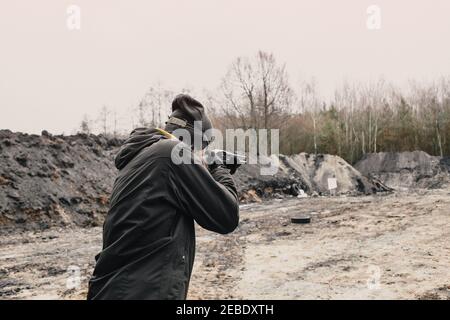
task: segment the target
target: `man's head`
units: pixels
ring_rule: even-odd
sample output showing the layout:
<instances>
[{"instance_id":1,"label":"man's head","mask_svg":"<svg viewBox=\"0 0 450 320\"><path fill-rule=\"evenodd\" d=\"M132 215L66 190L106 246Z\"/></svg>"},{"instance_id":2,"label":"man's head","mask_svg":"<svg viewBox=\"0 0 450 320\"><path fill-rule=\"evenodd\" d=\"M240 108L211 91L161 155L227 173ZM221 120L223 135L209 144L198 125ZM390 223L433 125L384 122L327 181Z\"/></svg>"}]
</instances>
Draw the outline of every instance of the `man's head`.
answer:
<instances>
[{"instance_id":1,"label":"man's head","mask_svg":"<svg viewBox=\"0 0 450 320\"><path fill-rule=\"evenodd\" d=\"M178 129L184 129L189 133L191 145L194 146L194 139L197 139L201 144L201 148L204 149L209 143L209 138L204 136L205 131L213 128L210 120L206 114L203 105L198 101L186 94L178 94L172 102L172 112L167 122L166 123L165 130L171 133ZM201 127L193 127L199 125L201 122Z\"/></svg>"}]
</instances>

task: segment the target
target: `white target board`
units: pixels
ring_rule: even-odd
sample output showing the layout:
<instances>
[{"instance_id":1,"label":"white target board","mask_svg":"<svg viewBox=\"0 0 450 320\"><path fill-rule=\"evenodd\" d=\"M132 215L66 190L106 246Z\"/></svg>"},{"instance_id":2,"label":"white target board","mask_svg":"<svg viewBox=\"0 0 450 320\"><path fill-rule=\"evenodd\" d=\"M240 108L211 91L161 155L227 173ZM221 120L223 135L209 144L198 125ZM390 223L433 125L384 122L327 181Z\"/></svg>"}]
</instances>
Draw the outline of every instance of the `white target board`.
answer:
<instances>
[{"instance_id":1,"label":"white target board","mask_svg":"<svg viewBox=\"0 0 450 320\"><path fill-rule=\"evenodd\" d=\"M337 189L337 179L335 178L328 178L328 189L331 190Z\"/></svg>"}]
</instances>

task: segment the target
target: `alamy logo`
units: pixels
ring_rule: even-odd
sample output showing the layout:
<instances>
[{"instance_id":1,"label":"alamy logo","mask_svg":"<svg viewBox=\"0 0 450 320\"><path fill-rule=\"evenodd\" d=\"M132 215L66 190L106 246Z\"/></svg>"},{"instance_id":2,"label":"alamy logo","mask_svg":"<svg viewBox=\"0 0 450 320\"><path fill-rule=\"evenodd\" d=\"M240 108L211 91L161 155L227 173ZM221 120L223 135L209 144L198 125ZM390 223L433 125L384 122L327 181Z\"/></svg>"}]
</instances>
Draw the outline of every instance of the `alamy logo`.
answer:
<instances>
[{"instance_id":1,"label":"alamy logo","mask_svg":"<svg viewBox=\"0 0 450 320\"><path fill-rule=\"evenodd\" d=\"M373 290L379 289L380 287L381 272L381 268L378 266L374 265L370 265L368 268L367 273L368 271L369 276L366 283L368 288L368 289Z\"/></svg>"},{"instance_id":2,"label":"alamy logo","mask_svg":"<svg viewBox=\"0 0 450 320\"><path fill-rule=\"evenodd\" d=\"M174 164L199 164L204 163L209 164L208 159L196 157L196 153L191 151L191 145L196 150L202 150L204 141L211 141L208 149L228 150L242 155L246 155L246 164L260 164L260 175L274 175L278 172L279 164L279 129L249 129L245 130L241 129L225 129L225 138L220 130L214 129L210 129L202 132L201 121L196 121L194 125L193 138L190 131L182 128L174 130L172 133L175 137L183 142L179 144L172 150L171 159ZM231 157L228 161L238 161Z\"/></svg>"},{"instance_id":3,"label":"alamy logo","mask_svg":"<svg viewBox=\"0 0 450 320\"><path fill-rule=\"evenodd\" d=\"M369 30L377 30L381 29L381 8L377 5L372 5L367 8L366 12L368 16L366 21L366 25Z\"/></svg>"},{"instance_id":4,"label":"alamy logo","mask_svg":"<svg viewBox=\"0 0 450 320\"><path fill-rule=\"evenodd\" d=\"M81 10L79 6L75 5L70 5L69 7L68 5L66 12L67 16L66 21L66 25L67 27L70 31L79 30L81 29Z\"/></svg>"},{"instance_id":5,"label":"alamy logo","mask_svg":"<svg viewBox=\"0 0 450 320\"><path fill-rule=\"evenodd\" d=\"M66 287L68 289L78 289L81 285L81 272L80 267L79 267L75 265L72 265L67 268L67 272Z\"/></svg>"}]
</instances>

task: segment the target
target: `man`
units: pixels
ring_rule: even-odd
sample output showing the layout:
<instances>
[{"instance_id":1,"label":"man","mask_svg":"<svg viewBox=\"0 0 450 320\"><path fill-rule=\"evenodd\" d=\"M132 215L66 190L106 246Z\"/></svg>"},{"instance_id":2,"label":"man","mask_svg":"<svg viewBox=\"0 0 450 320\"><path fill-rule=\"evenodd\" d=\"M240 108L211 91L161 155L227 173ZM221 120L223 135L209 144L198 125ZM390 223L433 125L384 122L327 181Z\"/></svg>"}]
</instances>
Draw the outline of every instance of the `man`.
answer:
<instances>
[{"instance_id":1,"label":"man","mask_svg":"<svg viewBox=\"0 0 450 320\"><path fill-rule=\"evenodd\" d=\"M211 128L211 124L201 103L187 95L178 95L172 103L172 113L166 125L165 130L140 128L133 131L119 151L115 159L115 165L119 169L110 200L110 208L103 227L103 249L96 257L96 264L93 275L89 283L88 299L186 299L195 253L195 237L194 220L202 227L211 231L223 234L231 232L238 226L239 210L237 192L234 182L228 170L224 166L186 163L176 164L172 159L172 149L182 142L172 138L170 133L180 129L186 129L194 142L194 121L201 121L203 130L200 134ZM206 147L208 141L204 141L200 149ZM191 148L187 147L182 152L191 152Z\"/></svg>"}]
</instances>

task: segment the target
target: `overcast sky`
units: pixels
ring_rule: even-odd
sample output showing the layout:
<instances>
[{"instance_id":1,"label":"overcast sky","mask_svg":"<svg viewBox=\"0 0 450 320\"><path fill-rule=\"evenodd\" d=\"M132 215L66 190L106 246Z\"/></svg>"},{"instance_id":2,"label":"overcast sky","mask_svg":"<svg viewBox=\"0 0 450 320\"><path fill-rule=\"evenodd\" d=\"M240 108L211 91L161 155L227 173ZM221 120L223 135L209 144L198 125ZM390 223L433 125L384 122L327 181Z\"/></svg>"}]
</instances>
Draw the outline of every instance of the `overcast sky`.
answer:
<instances>
[{"instance_id":1,"label":"overcast sky","mask_svg":"<svg viewBox=\"0 0 450 320\"><path fill-rule=\"evenodd\" d=\"M356 0L178 0L120 0L38 0L0 0L0 128L36 133L44 129L54 133L72 133L78 126L84 113L96 115L103 103L115 109L126 119L127 112L143 95L149 85L159 81L176 91L186 86L211 89L216 88L232 60L238 56L253 55L260 49L274 53L279 62L286 63L293 85L314 75L321 90L327 94L344 79L366 81L382 75L387 79L401 85L409 79L428 80L444 75L450 75L450 0L380 0L376 1ZM381 30L369 30L366 25L368 5L377 4L381 9ZM67 26L67 7L73 3L81 9L81 30L70 30Z\"/></svg>"}]
</instances>

